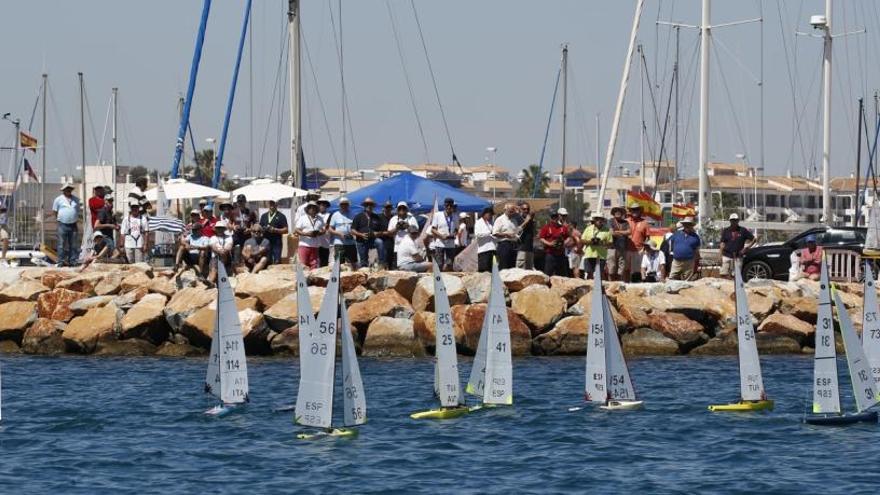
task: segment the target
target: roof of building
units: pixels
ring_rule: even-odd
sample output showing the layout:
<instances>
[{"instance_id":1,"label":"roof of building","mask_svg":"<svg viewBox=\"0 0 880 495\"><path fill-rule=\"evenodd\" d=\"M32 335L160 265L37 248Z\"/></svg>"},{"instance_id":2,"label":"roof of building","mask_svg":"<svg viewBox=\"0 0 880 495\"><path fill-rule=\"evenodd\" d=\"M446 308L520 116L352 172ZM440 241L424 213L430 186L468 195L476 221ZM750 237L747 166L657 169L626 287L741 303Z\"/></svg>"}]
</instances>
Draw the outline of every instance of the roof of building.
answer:
<instances>
[{"instance_id":1,"label":"roof of building","mask_svg":"<svg viewBox=\"0 0 880 495\"><path fill-rule=\"evenodd\" d=\"M451 171L455 171L459 168L455 165L447 164L424 163L422 164L412 165L408 166L411 171L418 172L428 172L437 173L449 170Z\"/></svg>"},{"instance_id":2,"label":"roof of building","mask_svg":"<svg viewBox=\"0 0 880 495\"><path fill-rule=\"evenodd\" d=\"M412 170L410 167L404 164L396 163L384 163L374 168L375 172L408 172Z\"/></svg>"},{"instance_id":3,"label":"roof of building","mask_svg":"<svg viewBox=\"0 0 880 495\"><path fill-rule=\"evenodd\" d=\"M507 174L510 172L497 164L483 164L471 167L465 167L465 172L472 173L488 173Z\"/></svg>"},{"instance_id":4,"label":"roof of building","mask_svg":"<svg viewBox=\"0 0 880 495\"><path fill-rule=\"evenodd\" d=\"M738 173L746 173L750 172L754 168L746 164L737 163L710 162L706 164L707 169L710 169L718 171L730 171Z\"/></svg>"},{"instance_id":5,"label":"roof of building","mask_svg":"<svg viewBox=\"0 0 880 495\"><path fill-rule=\"evenodd\" d=\"M513 191L513 186L510 182L501 180L487 180L482 182L482 190L485 192L492 191L493 189L497 191Z\"/></svg>"}]
</instances>

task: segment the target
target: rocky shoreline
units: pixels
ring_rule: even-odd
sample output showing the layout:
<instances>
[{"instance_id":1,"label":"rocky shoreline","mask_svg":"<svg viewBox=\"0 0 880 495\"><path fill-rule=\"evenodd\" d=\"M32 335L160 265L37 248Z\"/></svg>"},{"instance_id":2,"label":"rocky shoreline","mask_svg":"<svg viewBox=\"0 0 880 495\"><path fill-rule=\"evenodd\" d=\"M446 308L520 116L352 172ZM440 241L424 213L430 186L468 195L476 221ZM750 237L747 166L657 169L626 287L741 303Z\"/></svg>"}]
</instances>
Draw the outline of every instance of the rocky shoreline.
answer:
<instances>
[{"instance_id":1,"label":"rocky shoreline","mask_svg":"<svg viewBox=\"0 0 880 495\"><path fill-rule=\"evenodd\" d=\"M83 273L53 268L24 268L17 279L0 285L0 352L42 355L79 354L102 356L198 356L208 353L216 309L216 290L207 288L188 272L178 279L147 265L94 265ZM694 282L669 282L665 284L605 283L626 355L721 355L737 353L732 281L705 279ZM404 271L343 271L341 281L358 350L363 356L390 357L418 357L432 354L434 341L433 284L430 277ZM538 271L513 269L500 272L505 288L514 355L583 355L589 318L589 298L592 282L560 277L549 277ZM233 282L248 355L298 355L295 272L291 265L277 265L260 274L239 274ZM804 280L793 283L760 280L748 283L746 289L756 328L760 354L812 353L817 307L818 283ZM458 350L462 355L475 353L490 288L489 273L451 273L443 275L449 295ZM861 325L862 284L839 284L843 299L854 321ZM309 272L309 295L317 311L330 275L328 268Z\"/></svg>"}]
</instances>

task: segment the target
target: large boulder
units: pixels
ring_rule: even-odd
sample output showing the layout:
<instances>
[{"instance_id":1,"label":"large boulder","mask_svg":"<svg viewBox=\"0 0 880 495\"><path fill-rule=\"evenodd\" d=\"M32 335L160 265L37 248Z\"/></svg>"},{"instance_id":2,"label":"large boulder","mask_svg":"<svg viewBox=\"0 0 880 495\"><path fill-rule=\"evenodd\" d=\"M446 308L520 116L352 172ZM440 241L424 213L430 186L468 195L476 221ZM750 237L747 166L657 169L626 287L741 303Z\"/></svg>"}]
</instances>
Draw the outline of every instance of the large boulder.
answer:
<instances>
[{"instance_id":1,"label":"large boulder","mask_svg":"<svg viewBox=\"0 0 880 495\"><path fill-rule=\"evenodd\" d=\"M706 342L706 343L691 350L688 354L693 355L707 356L728 355L736 355L738 351L737 335L735 330L731 330L720 333Z\"/></svg>"},{"instance_id":2,"label":"large boulder","mask_svg":"<svg viewBox=\"0 0 880 495\"><path fill-rule=\"evenodd\" d=\"M502 281L509 291L514 292L522 290L531 285L548 285L550 280L548 276L542 272L537 270L526 270L518 268L500 270L499 274Z\"/></svg>"},{"instance_id":3,"label":"large boulder","mask_svg":"<svg viewBox=\"0 0 880 495\"><path fill-rule=\"evenodd\" d=\"M42 284L50 289L54 289L59 282L65 280L72 278L76 276L76 272L65 270L46 270L39 279Z\"/></svg>"},{"instance_id":4,"label":"large boulder","mask_svg":"<svg viewBox=\"0 0 880 495\"><path fill-rule=\"evenodd\" d=\"M34 301L38 300L39 295L50 290L48 287L37 281L26 279L21 279L0 290L0 303L4 303L14 301Z\"/></svg>"},{"instance_id":5,"label":"large boulder","mask_svg":"<svg viewBox=\"0 0 880 495\"><path fill-rule=\"evenodd\" d=\"M465 353L472 354L476 352L486 312L487 304L472 304L468 305L456 305L451 308L454 330L458 349ZM528 327L516 313L508 308L507 313L511 336L511 349L513 355L521 356L530 354L531 344L531 333Z\"/></svg>"},{"instance_id":6,"label":"large boulder","mask_svg":"<svg viewBox=\"0 0 880 495\"><path fill-rule=\"evenodd\" d=\"M57 355L65 352L65 346L62 335L67 324L46 318L38 318L34 322L24 333L22 340L22 351L28 354L51 355Z\"/></svg>"},{"instance_id":7,"label":"large boulder","mask_svg":"<svg viewBox=\"0 0 880 495\"><path fill-rule=\"evenodd\" d=\"M392 289L387 289L378 293L368 300L358 303L352 304L349 308L349 318L352 325L360 329L366 329L370 322L381 316L388 316L396 318L411 318L414 313L413 308L408 301L404 298L396 291Z\"/></svg>"},{"instance_id":8,"label":"large boulder","mask_svg":"<svg viewBox=\"0 0 880 495\"><path fill-rule=\"evenodd\" d=\"M120 294L121 286L124 275L122 272L111 272L106 274L94 287L94 294L99 296Z\"/></svg>"},{"instance_id":9,"label":"large boulder","mask_svg":"<svg viewBox=\"0 0 880 495\"><path fill-rule=\"evenodd\" d=\"M113 304L122 310L126 311L136 304L145 296L150 293L147 286L141 286L116 296L113 300Z\"/></svg>"},{"instance_id":10,"label":"large boulder","mask_svg":"<svg viewBox=\"0 0 880 495\"><path fill-rule=\"evenodd\" d=\"M148 288L151 293L157 293L169 298L173 296L177 290L176 282L171 278L164 276L157 276L150 280Z\"/></svg>"},{"instance_id":11,"label":"large boulder","mask_svg":"<svg viewBox=\"0 0 880 495\"><path fill-rule=\"evenodd\" d=\"M279 332L297 324L297 316L298 312L297 297L295 292L280 300L270 307L264 312L264 316L269 327L274 330ZM310 301L314 315L318 312L326 290L323 287L309 286L308 289Z\"/></svg>"},{"instance_id":12,"label":"large boulder","mask_svg":"<svg viewBox=\"0 0 880 495\"><path fill-rule=\"evenodd\" d=\"M84 316L74 318L63 331L62 336L68 351L86 354L94 352L98 342L104 340L116 340L117 321L122 317L122 311L112 304L103 307L90 309Z\"/></svg>"},{"instance_id":13,"label":"large boulder","mask_svg":"<svg viewBox=\"0 0 880 495\"><path fill-rule=\"evenodd\" d=\"M650 319L649 314L652 309L643 295L631 290L620 291L615 297L616 309L625 321L625 325L621 328L643 328L650 327ZM583 305L583 302L578 303Z\"/></svg>"},{"instance_id":14,"label":"large boulder","mask_svg":"<svg viewBox=\"0 0 880 495\"><path fill-rule=\"evenodd\" d=\"M651 329L652 329L677 342L685 352L706 342L709 338L704 332L703 326L697 322L680 313L663 312L650 315Z\"/></svg>"},{"instance_id":15,"label":"large boulder","mask_svg":"<svg viewBox=\"0 0 880 495\"><path fill-rule=\"evenodd\" d=\"M412 297L412 306L415 311L434 311L434 283L433 276L426 276L419 279ZM465 304L468 302L468 295L460 278L449 274L443 273L442 280L446 287L446 290L450 305Z\"/></svg>"},{"instance_id":16,"label":"large boulder","mask_svg":"<svg viewBox=\"0 0 880 495\"><path fill-rule=\"evenodd\" d=\"M425 354L414 334L412 319L386 317L382 316L372 321L369 325L363 347L363 356L388 357L406 357L421 356Z\"/></svg>"},{"instance_id":17,"label":"large boulder","mask_svg":"<svg viewBox=\"0 0 880 495\"><path fill-rule=\"evenodd\" d=\"M271 351L273 355L287 355L295 357L299 355L299 332L296 326L287 328L274 335L270 342Z\"/></svg>"},{"instance_id":18,"label":"large boulder","mask_svg":"<svg viewBox=\"0 0 880 495\"><path fill-rule=\"evenodd\" d=\"M746 289L746 293L749 310L755 319L762 320L775 311L783 298L780 290L774 287L755 287ZM735 298L734 294L730 297Z\"/></svg>"},{"instance_id":19,"label":"large boulder","mask_svg":"<svg viewBox=\"0 0 880 495\"><path fill-rule=\"evenodd\" d=\"M350 305L357 302L362 302L376 294L374 292L361 285L360 285L345 293L343 295L346 305Z\"/></svg>"},{"instance_id":20,"label":"large boulder","mask_svg":"<svg viewBox=\"0 0 880 495\"><path fill-rule=\"evenodd\" d=\"M199 309L207 305L216 299L217 295L216 290L191 287L187 287L179 291L173 296L164 309L165 316L173 331L179 331L184 320Z\"/></svg>"},{"instance_id":21,"label":"large boulder","mask_svg":"<svg viewBox=\"0 0 880 495\"><path fill-rule=\"evenodd\" d=\"M340 286L343 292L348 292L352 290L356 287L365 284L368 278L367 273L358 271L341 271L339 278ZM309 284L321 287L326 287L329 283L331 274L329 270L325 271L320 271L316 270L311 272L308 277Z\"/></svg>"},{"instance_id":22,"label":"large boulder","mask_svg":"<svg viewBox=\"0 0 880 495\"><path fill-rule=\"evenodd\" d=\"M470 303L488 303L489 295L491 291L491 273L485 272L476 272L474 273L466 273L461 277L461 281L467 294ZM505 294L505 299L509 298L509 292L506 286L502 286Z\"/></svg>"},{"instance_id":23,"label":"large boulder","mask_svg":"<svg viewBox=\"0 0 880 495\"><path fill-rule=\"evenodd\" d=\"M430 352L434 352L436 341L436 318L433 312L422 311L416 312L413 318L413 329L415 336L421 343L424 348Z\"/></svg>"},{"instance_id":24,"label":"large boulder","mask_svg":"<svg viewBox=\"0 0 880 495\"><path fill-rule=\"evenodd\" d=\"M86 294L81 293L59 288L48 291L40 294L37 300L37 308L38 316L42 318L47 318L59 321L66 322L73 318L74 314L70 307L71 304L78 300L86 298Z\"/></svg>"},{"instance_id":25,"label":"large boulder","mask_svg":"<svg viewBox=\"0 0 880 495\"><path fill-rule=\"evenodd\" d=\"M90 309L97 307L103 307L110 303L115 297L111 295L105 296L96 296L80 299L70 304L69 309L72 312L73 316L82 316Z\"/></svg>"},{"instance_id":26,"label":"large boulder","mask_svg":"<svg viewBox=\"0 0 880 495\"><path fill-rule=\"evenodd\" d=\"M550 288L558 295L564 299L570 305L575 303L585 295L591 291L594 282L576 278L557 276L552 276L550 279Z\"/></svg>"},{"instance_id":27,"label":"large boulder","mask_svg":"<svg viewBox=\"0 0 880 495\"><path fill-rule=\"evenodd\" d=\"M149 289L152 280L146 273L139 271L134 271L134 272L124 277L121 282L120 289L123 292L127 292L139 288L144 287Z\"/></svg>"},{"instance_id":28,"label":"large boulder","mask_svg":"<svg viewBox=\"0 0 880 495\"><path fill-rule=\"evenodd\" d=\"M265 272L254 274L243 274L238 277L238 283L235 289L236 296L245 297L252 296L257 298L264 307L268 308L287 296L294 293L296 289L296 283L293 281L281 279L272 273Z\"/></svg>"},{"instance_id":29,"label":"large boulder","mask_svg":"<svg viewBox=\"0 0 880 495\"><path fill-rule=\"evenodd\" d=\"M806 322L790 314L778 313L774 313L762 321L758 328L759 333L790 337L798 341L800 345L812 345L815 333L815 325Z\"/></svg>"},{"instance_id":30,"label":"large boulder","mask_svg":"<svg viewBox=\"0 0 880 495\"><path fill-rule=\"evenodd\" d=\"M797 339L783 335L768 333L758 333L756 336L756 342L758 350L760 354L797 354L801 352L801 346Z\"/></svg>"},{"instance_id":31,"label":"large boulder","mask_svg":"<svg viewBox=\"0 0 880 495\"><path fill-rule=\"evenodd\" d=\"M392 289L396 291L406 299L411 300L417 284L420 278L419 274L413 272L403 271L380 271L369 274L366 284L367 287L377 293L388 289Z\"/></svg>"},{"instance_id":32,"label":"large boulder","mask_svg":"<svg viewBox=\"0 0 880 495\"><path fill-rule=\"evenodd\" d=\"M683 289L677 294L692 305L696 305L703 314L702 318L690 309L692 307L686 307L682 312L694 319L704 322L712 320L719 322L734 320L736 313L735 305L730 297L730 295L733 289L732 284L724 284L729 290L725 291L709 283L706 283L689 288Z\"/></svg>"},{"instance_id":33,"label":"large boulder","mask_svg":"<svg viewBox=\"0 0 880 495\"><path fill-rule=\"evenodd\" d=\"M150 356L155 354L157 350L157 346L149 341L135 338L124 340L98 340L93 356L133 357L146 356Z\"/></svg>"},{"instance_id":34,"label":"large boulder","mask_svg":"<svg viewBox=\"0 0 880 495\"><path fill-rule=\"evenodd\" d=\"M249 355L266 355L271 352L270 343L275 333L268 326L262 314L251 309L245 309L238 312L239 320L240 320L246 353Z\"/></svg>"},{"instance_id":35,"label":"large boulder","mask_svg":"<svg viewBox=\"0 0 880 495\"><path fill-rule=\"evenodd\" d=\"M170 327L164 315L164 310L167 300L164 295L154 293L144 296L141 300L131 307L120 322L120 339L139 339L146 340L155 344L159 344L167 339L170 332Z\"/></svg>"},{"instance_id":36,"label":"large boulder","mask_svg":"<svg viewBox=\"0 0 880 495\"><path fill-rule=\"evenodd\" d=\"M189 343L204 349L210 349L216 317L216 311L206 305L188 315L181 325L178 331L185 337Z\"/></svg>"},{"instance_id":37,"label":"large boulder","mask_svg":"<svg viewBox=\"0 0 880 495\"><path fill-rule=\"evenodd\" d=\"M591 313L592 294L588 293L583 296L574 304L568 309L567 314L575 316L585 316L589 317ZM618 327L619 331L633 327L617 310L614 305L610 305L610 310L615 323ZM650 326L649 319L646 314L646 326Z\"/></svg>"},{"instance_id":38,"label":"large boulder","mask_svg":"<svg viewBox=\"0 0 880 495\"><path fill-rule=\"evenodd\" d=\"M108 275L103 272L87 272L79 274L75 277L61 281L56 284L56 288L62 288L91 295L106 295L106 293L98 294L96 291L96 286Z\"/></svg>"},{"instance_id":39,"label":"large boulder","mask_svg":"<svg viewBox=\"0 0 880 495\"><path fill-rule=\"evenodd\" d=\"M202 356L206 354L205 350L188 344L169 342L165 342L156 351L155 355L165 357L189 357Z\"/></svg>"},{"instance_id":40,"label":"large boulder","mask_svg":"<svg viewBox=\"0 0 880 495\"><path fill-rule=\"evenodd\" d=\"M632 332L625 334L621 337L622 345L624 353L628 356L669 356L679 354L679 346L676 341L667 337L661 333L649 328L638 328Z\"/></svg>"},{"instance_id":41,"label":"large boulder","mask_svg":"<svg viewBox=\"0 0 880 495\"><path fill-rule=\"evenodd\" d=\"M816 297L794 297L784 299L780 304L779 309L779 313L783 313L797 318L804 321L815 325L817 321L818 305L818 301Z\"/></svg>"},{"instance_id":42,"label":"large boulder","mask_svg":"<svg viewBox=\"0 0 880 495\"><path fill-rule=\"evenodd\" d=\"M245 349L248 354L267 354L269 350L269 331L262 314L251 309L246 309L237 313L240 321L245 345ZM216 318L216 310L205 305L183 321L180 332L193 345L206 349L210 349Z\"/></svg>"},{"instance_id":43,"label":"large boulder","mask_svg":"<svg viewBox=\"0 0 880 495\"><path fill-rule=\"evenodd\" d=\"M584 355L586 351L587 334L590 321L590 316L568 316L559 321L552 330L537 336L534 340L533 348L535 352L545 355Z\"/></svg>"},{"instance_id":44,"label":"large boulder","mask_svg":"<svg viewBox=\"0 0 880 495\"><path fill-rule=\"evenodd\" d=\"M511 309L523 319L533 331L535 336L551 328L554 323L563 317L566 309L566 300L555 291L543 285L533 285L511 294Z\"/></svg>"},{"instance_id":45,"label":"large boulder","mask_svg":"<svg viewBox=\"0 0 880 495\"><path fill-rule=\"evenodd\" d=\"M13 301L0 304L0 340L10 340L21 341L23 335L26 329L30 327L37 319L36 302L24 301Z\"/></svg>"}]
</instances>

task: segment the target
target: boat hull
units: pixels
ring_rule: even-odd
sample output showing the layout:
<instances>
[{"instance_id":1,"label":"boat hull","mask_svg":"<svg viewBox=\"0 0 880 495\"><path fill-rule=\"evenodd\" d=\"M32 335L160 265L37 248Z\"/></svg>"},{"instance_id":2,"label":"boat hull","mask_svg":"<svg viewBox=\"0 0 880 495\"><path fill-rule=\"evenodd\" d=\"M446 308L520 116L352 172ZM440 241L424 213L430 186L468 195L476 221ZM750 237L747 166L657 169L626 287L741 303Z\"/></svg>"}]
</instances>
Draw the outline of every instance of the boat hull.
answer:
<instances>
[{"instance_id":1,"label":"boat hull","mask_svg":"<svg viewBox=\"0 0 880 495\"><path fill-rule=\"evenodd\" d=\"M714 412L749 412L771 410L774 408L774 400L760 400L758 401L741 401L736 403L717 405L712 405L708 406L708 410Z\"/></svg>"},{"instance_id":2,"label":"boat hull","mask_svg":"<svg viewBox=\"0 0 880 495\"><path fill-rule=\"evenodd\" d=\"M808 416L804 418L805 424L829 426L842 426L859 423L878 423L878 411L866 411L860 413L836 415L820 415Z\"/></svg>"},{"instance_id":3,"label":"boat hull","mask_svg":"<svg viewBox=\"0 0 880 495\"><path fill-rule=\"evenodd\" d=\"M334 428L329 431L324 431L301 433L297 435L297 439L304 440L315 440L323 438L352 438L358 436L358 430L349 428Z\"/></svg>"},{"instance_id":4,"label":"boat hull","mask_svg":"<svg viewBox=\"0 0 880 495\"><path fill-rule=\"evenodd\" d=\"M635 401L615 400L611 400L604 405L600 406L600 409L607 410L634 410L643 408L644 401Z\"/></svg>"},{"instance_id":5,"label":"boat hull","mask_svg":"<svg viewBox=\"0 0 880 495\"><path fill-rule=\"evenodd\" d=\"M452 419L460 417L470 412L470 408L463 406L458 407L443 408L417 412L410 415L411 419L436 419L440 420L445 419Z\"/></svg>"},{"instance_id":6,"label":"boat hull","mask_svg":"<svg viewBox=\"0 0 880 495\"><path fill-rule=\"evenodd\" d=\"M204 414L209 416L216 417L222 417L239 410L242 406L239 404L220 404L204 412Z\"/></svg>"}]
</instances>

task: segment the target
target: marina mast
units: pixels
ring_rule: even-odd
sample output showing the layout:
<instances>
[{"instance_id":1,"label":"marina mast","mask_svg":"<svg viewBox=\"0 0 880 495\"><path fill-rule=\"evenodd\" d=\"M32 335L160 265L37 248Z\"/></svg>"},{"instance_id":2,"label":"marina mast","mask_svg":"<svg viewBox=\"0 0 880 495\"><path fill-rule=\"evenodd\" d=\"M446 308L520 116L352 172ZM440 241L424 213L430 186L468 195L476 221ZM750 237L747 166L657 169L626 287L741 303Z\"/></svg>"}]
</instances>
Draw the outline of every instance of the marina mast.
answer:
<instances>
[{"instance_id":1,"label":"marina mast","mask_svg":"<svg viewBox=\"0 0 880 495\"><path fill-rule=\"evenodd\" d=\"M701 50L700 99L699 142L698 191L698 225L704 226L711 221L712 213L707 171L708 153L709 100L709 54L711 38L710 13L710 0L702 0L702 19L700 27Z\"/></svg>"},{"instance_id":2,"label":"marina mast","mask_svg":"<svg viewBox=\"0 0 880 495\"><path fill-rule=\"evenodd\" d=\"M301 123L301 57L300 4L299 0L288 0L289 58L289 98L291 158L290 156L292 186L299 187L304 184L303 158L301 136L302 138Z\"/></svg>"},{"instance_id":3,"label":"marina mast","mask_svg":"<svg viewBox=\"0 0 880 495\"><path fill-rule=\"evenodd\" d=\"M833 220L831 211L830 178L831 136L831 115L832 101L831 90L832 68L832 36L831 32L832 12L832 0L825 0L825 17L823 25L812 21L813 25L824 30L823 82L823 142L822 165L822 219L827 224L831 224ZM814 16L813 21L817 21Z\"/></svg>"},{"instance_id":4,"label":"marina mast","mask_svg":"<svg viewBox=\"0 0 880 495\"><path fill-rule=\"evenodd\" d=\"M566 151L567 145L566 141L567 129L567 93L568 45L563 43L562 52L562 85L563 91L562 100L563 104L562 117L562 142L561 165L561 183L559 205L560 208L564 207L564 200L566 180L565 176L566 160Z\"/></svg>"}]
</instances>

